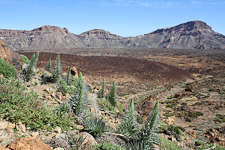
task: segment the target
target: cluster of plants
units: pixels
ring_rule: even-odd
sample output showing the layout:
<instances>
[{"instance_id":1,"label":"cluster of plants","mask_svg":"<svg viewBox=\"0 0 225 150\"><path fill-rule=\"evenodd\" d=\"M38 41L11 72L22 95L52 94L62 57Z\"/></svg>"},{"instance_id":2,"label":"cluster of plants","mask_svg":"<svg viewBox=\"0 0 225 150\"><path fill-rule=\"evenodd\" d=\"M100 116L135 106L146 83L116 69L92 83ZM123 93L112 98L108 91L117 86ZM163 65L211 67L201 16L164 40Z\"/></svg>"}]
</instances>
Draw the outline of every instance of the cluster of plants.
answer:
<instances>
[{"instance_id":1,"label":"cluster of plants","mask_svg":"<svg viewBox=\"0 0 225 150\"><path fill-rule=\"evenodd\" d=\"M34 92L28 92L27 88L23 86L21 82L17 79L13 78L9 78L1 77L0 80L0 104L1 102L0 109L0 118L2 119L6 119L13 122L21 122L32 129L32 130L45 129L49 130L50 131L56 127L56 126L60 126L63 130L68 130L69 128L74 126L72 117L68 116L64 114L59 115L55 112L48 108L44 103L44 102L39 99L37 94Z\"/></svg>"},{"instance_id":2,"label":"cluster of plants","mask_svg":"<svg viewBox=\"0 0 225 150\"><path fill-rule=\"evenodd\" d=\"M104 108L104 110L114 111L112 112L116 113L115 110L116 107L119 111L121 113L123 112L123 108L120 102L118 101L117 100L117 94L116 83L114 80L113 85L109 93L106 93L106 91L105 78L103 78L102 88L101 89L99 93L97 93L98 97L98 103L100 107Z\"/></svg>"}]
</instances>

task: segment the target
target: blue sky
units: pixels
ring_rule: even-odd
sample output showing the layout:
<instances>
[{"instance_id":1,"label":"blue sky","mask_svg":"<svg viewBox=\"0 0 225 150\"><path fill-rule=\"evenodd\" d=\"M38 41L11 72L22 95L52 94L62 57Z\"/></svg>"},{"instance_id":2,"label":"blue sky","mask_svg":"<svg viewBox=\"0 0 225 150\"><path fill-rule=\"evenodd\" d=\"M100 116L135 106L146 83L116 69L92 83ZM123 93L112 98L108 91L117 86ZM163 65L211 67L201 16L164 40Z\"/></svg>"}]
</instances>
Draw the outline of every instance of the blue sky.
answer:
<instances>
[{"instance_id":1,"label":"blue sky","mask_svg":"<svg viewBox=\"0 0 225 150\"><path fill-rule=\"evenodd\" d=\"M204 21L215 31L225 35L225 0L0 0L0 10L1 18L0 29L8 29L29 30L46 25L54 25L62 28L66 27L71 32L77 34L94 29L103 29L110 32L124 37L141 35L149 33L161 28L170 27L190 21L197 20Z\"/></svg>"}]
</instances>

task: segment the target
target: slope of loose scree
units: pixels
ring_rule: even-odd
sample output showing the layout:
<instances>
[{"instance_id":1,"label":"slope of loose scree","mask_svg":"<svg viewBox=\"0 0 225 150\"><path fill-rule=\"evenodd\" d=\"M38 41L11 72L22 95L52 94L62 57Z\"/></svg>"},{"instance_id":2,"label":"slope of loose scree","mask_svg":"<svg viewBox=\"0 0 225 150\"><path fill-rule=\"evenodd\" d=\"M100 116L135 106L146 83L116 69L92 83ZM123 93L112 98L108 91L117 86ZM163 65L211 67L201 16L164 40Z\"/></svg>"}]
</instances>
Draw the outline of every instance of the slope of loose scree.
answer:
<instances>
[{"instance_id":1,"label":"slope of loose scree","mask_svg":"<svg viewBox=\"0 0 225 150\"><path fill-rule=\"evenodd\" d=\"M71 66L75 66L79 72L81 72L90 79L90 82L101 81L104 76L108 81L116 80L118 82L144 82L149 84L158 85L164 85L176 81L180 81L192 77L192 75L188 72L180 69L176 67L157 62L139 59L132 58L114 57L92 56L84 56L86 57L64 54L60 55L64 71L65 71ZM47 53L41 52L39 58L38 67L44 68L48 62L51 57L53 65L58 54L52 53ZM26 55L29 59L33 53L21 53L21 54Z\"/></svg>"}]
</instances>

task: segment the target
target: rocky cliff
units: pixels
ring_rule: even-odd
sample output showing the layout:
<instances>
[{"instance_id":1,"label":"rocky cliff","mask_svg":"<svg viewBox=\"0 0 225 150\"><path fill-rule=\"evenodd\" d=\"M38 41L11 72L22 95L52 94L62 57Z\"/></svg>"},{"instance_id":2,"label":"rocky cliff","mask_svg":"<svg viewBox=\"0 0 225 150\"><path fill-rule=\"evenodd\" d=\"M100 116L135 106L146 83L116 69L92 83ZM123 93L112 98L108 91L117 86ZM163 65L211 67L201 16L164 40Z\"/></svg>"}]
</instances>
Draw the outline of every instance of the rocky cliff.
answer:
<instances>
[{"instance_id":1,"label":"rocky cliff","mask_svg":"<svg viewBox=\"0 0 225 150\"><path fill-rule=\"evenodd\" d=\"M48 49L83 48L87 48L89 47L96 48L156 48L196 49L225 49L225 36L216 32L209 26L205 22L197 21L191 21L189 22L172 27L168 28L159 29L155 31L148 34L142 35L135 37L131 37L125 38L100 29L96 29L77 35L71 33L65 28L61 28L54 26L44 26L30 31L14 30L10 30L0 29L0 37L11 49L16 50L33 50Z\"/></svg>"},{"instance_id":2,"label":"rocky cliff","mask_svg":"<svg viewBox=\"0 0 225 150\"><path fill-rule=\"evenodd\" d=\"M4 44L4 43L0 38L0 58L8 62L12 65L16 67L15 68L19 71L22 67L22 61L20 55L18 53L14 52Z\"/></svg>"}]
</instances>

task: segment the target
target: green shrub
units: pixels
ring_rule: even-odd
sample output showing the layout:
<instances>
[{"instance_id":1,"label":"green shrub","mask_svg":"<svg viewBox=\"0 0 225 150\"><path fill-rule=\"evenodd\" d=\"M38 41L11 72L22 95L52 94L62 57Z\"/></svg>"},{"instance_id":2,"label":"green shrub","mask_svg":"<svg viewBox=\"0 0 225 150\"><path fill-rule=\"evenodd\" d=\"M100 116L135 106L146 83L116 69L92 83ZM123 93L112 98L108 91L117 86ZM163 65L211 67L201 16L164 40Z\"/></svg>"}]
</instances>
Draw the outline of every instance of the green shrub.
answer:
<instances>
[{"instance_id":1,"label":"green shrub","mask_svg":"<svg viewBox=\"0 0 225 150\"><path fill-rule=\"evenodd\" d=\"M160 138L160 145L159 143L160 150L183 150L183 148L175 143L169 140L162 138Z\"/></svg>"},{"instance_id":2,"label":"green shrub","mask_svg":"<svg viewBox=\"0 0 225 150\"><path fill-rule=\"evenodd\" d=\"M181 133L185 131L185 129L184 128L180 126L168 125L164 123L164 124L160 126L160 128L162 131L161 132L165 134L174 136L175 137L177 141L181 141L181 136L183 136L183 133Z\"/></svg>"},{"instance_id":3,"label":"green shrub","mask_svg":"<svg viewBox=\"0 0 225 150\"><path fill-rule=\"evenodd\" d=\"M74 126L71 122L72 121L70 117L69 118L64 115L59 116L46 106L43 101L40 100L35 92L28 92L26 87L22 86L21 82L15 79L11 78L8 79L4 78L0 78L0 104L1 102L0 109L0 119L5 119L9 120L13 122L20 122L20 121L32 130L45 129L50 131L56 127L56 126L60 126L63 130L67 130Z\"/></svg>"},{"instance_id":4,"label":"green shrub","mask_svg":"<svg viewBox=\"0 0 225 150\"><path fill-rule=\"evenodd\" d=\"M102 117L101 119L95 116L88 116L85 120L85 126L84 130L85 130L94 135L95 136L99 135L104 132L105 128L106 130L106 125Z\"/></svg>"},{"instance_id":5,"label":"green shrub","mask_svg":"<svg viewBox=\"0 0 225 150\"><path fill-rule=\"evenodd\" d=\"M66 102L61 103L58 107L57 106L54 110L54 114L55 113L60 116L64 115L64 114L69 112L70 108L70 103Z\"/></svg>"},{"instance_id":6,"label":"green shrub","mask_svg":"<svg viewBox=\"0 0 225 150\"><path fill-rule=\"evenodd\" d=\"M60 88L60 89L64 95L68 92L68 89L66 81L65 82L62 78L60 81L60 86L59 84Z\"/></svg>"},{"instance_id":7,"label":"green shrub","mask_svg":"<svg viewBox=\"0 0 225 150\"><path fill-rule=\"evenodd\" d=\"M22 55L20 55L23 63L30 64L30 60L24 55L20 54Z\"/></svg>"},{"instance_id":8,"label":"green shrub","mask_svg":"<svg viewBox=\"0 0 225 150\"><path fill-rule=\"evenodd\" d=\"M0 74L3 74L3 76L14 77L17 75L17 71L15 67L10 65L9 63L4 60L0 58Z\"/></svg>"}]
</instances>

